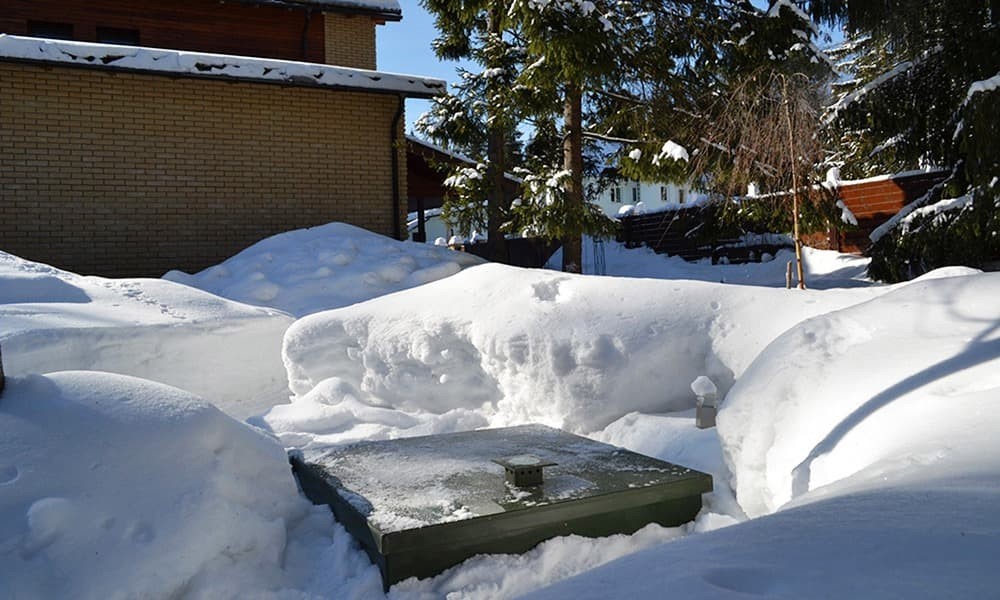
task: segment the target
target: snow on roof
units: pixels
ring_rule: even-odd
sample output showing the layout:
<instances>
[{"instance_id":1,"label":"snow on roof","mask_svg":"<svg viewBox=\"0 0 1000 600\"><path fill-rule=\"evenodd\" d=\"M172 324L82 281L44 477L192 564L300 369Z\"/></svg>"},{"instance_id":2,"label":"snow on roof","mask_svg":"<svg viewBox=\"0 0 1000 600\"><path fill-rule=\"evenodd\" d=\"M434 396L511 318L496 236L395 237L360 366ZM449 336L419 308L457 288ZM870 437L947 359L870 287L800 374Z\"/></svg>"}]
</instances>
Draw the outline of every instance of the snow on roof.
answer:
<instances>
[{"instance_id":1,"label":"snow on roof","mask_svg":"<svg viewBox=\"0 0 1000 600\"><path fill-rule=\"evenodd\" d=\"M925 169L918 169L900 172L893 174L886 174L874 176L866 178L849 180L850 179L843 179L836 182L836 186L842 186L863 184L900 179L925 175L945 174L946 170L931 168Z\"/></svg>"},{"instance_id":2,"label":"snow on roof","mask_svg":"<svg viewBox=\"0 0 1000 600\"><path fill-rule=\"evenodd\" d=\"M392 20L400 20L402 13L398 0L248 0L258 4L269 5L289 6L318 7L322 10L349 12L368 13Z\"/></svg>"},{"instance_id":3,"label":"snow on roof","mask_svg":"<svg viewBox=\"0 0 1000 600\"><path fill-rule=\"evenodd\" d=\"M989 92L1000 88L1000 72L998 74L990 78L972 83L968 89L966 101L970 100L976 93Z\"/></svg>"},{"instance_id":4,"label":"snow on roof","mask_svg":"<svg viewBox=\"0 0 1000 600\"><path fill-rule=\"evenodd\" d=\"M0 60L24 60L125 71L272 82L292 85L355 89L396 93L412 97L431 97L445 91L445 82L438 79L313 63L153 48L46 39L0 34Z\"/></svg>"}]
</instances>

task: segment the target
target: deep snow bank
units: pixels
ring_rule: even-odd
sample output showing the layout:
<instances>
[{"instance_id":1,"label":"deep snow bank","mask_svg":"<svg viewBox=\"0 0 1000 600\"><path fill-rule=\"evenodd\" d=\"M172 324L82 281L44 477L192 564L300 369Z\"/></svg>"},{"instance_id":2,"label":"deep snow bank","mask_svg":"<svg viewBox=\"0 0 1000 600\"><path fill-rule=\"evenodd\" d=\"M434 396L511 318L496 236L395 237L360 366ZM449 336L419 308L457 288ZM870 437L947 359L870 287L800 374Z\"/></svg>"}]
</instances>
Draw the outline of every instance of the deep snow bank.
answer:
<instances>
[{"instance_id":1,"label":"deep snow bank","mask_svg":"<svg viewBox=\"0 0 1000 600\"><path fill-rule=\"evenodd\" d=\"M633 598L662 598L667 596L695 600L739 600L749 598L790 599L833 599L856 598L921 600L995 598L1000 580L995 559L1000 549L1000 515L995 508L1000 500L1000 468L976 477L946 477L852 493L839 494L719 530L687 537L642 551L526 596L530 600Z\"/></svg>"},{"instance_id":2,"label":"deep snow bank","mask_svg":"<svg viewBox=\"0 0 1000 600\"><path fill-rule=\"evenodd\" d=\"M630 411L661 412L692 406L694 398L689 384L699 375L710 375L724 394L757 353L772 339L802 319L871 298L878 290L843 290L834 294L719 285L698 282L595 278L489 264L472 268L447 279L357 305L300 318L285 334L284 355L295 402L274 408L265 420L273 430L291 435L285 442L297 446L325 435L327 441L394 435L411 428L407 435L480 426L538 422L581 432L593 432Z\"/></svg>"},{"instance_id":3,"label":"deep snow bank","mask_svg":"<svg viewBox=\"0 0 1000 600\"><path fill-rule=\"evenodd\" d=\"M791 499L865 469L883 471L889 478L911 469L925 470L963 458L974 461L966 469L988 468L996 473L1000 434L1000 273L941 278L932 274L871 301L808 320L776 339L751 365L726 397L717 421L740 505L752 516L770 513Z\"/></svg>"},{"instance_id":4,"label":"deep snow bank","mask_svg":"<svg viewBox=\"0 0 1000 600\"><path fill-rule=\"evenodd\" d=\"M331 223L326 225L282 233L258 242L222 263L193 275L177 271L168 272L164 278L245 303L276 308L297 316L345 306L450 276L471 265L481 264L483 260L471 255L431 245L397 241L344 223Z\"/></svg>"},{"instance_id":5,"label":"deep snow bank","mask_svg":"<svg viewBox=\"0 0 1000 600\"><path fill-rule=\"evenodd\" d=\"M310 514L309 504L299 497L282 447L263 434L224 415L214 407L180 390L126 376L89 372L68 372L9 379L0 399L0 598L167 598L186 594L198 597L239 597L245 593L261 594L284 583L282 568L289 526Z\"/></svg>"},{"instance_id":6,"label":"deep snow bank","mask_svg":"<svg viewBox=\"0 0 1000 600\"><path fill-rule=\"evenodd\" d=\"M116 372L171 384L204 397L239 419L258 413L287 398L286 381L280 355L281 336L293 319L278 312L235 303L182 285L155 279L110 279L82 276L0 252L0 340L6 372L12 375L78 369Z\"/></svg>"},{"instance_id":7,"label":"deep snow bank","mask_svg":"<svg viewBox=\"0 0 1000 600\"><path fill-rule=\"evenodd\" d=\"M960 271L951 270L899 287L879 298L801 323L773 341L744 373L725 399L718 428L742 506L758 519L658 546L531 594L530 598L660 597L665 589L685 598L982 598L995 596L1000 580L994 565L1000 542L1000 384L1000 273L940 278ZM636 437L629 416L607 428L607 436ZM651 449L670 444L649 440Z\"/></svg>"}]
</instances>

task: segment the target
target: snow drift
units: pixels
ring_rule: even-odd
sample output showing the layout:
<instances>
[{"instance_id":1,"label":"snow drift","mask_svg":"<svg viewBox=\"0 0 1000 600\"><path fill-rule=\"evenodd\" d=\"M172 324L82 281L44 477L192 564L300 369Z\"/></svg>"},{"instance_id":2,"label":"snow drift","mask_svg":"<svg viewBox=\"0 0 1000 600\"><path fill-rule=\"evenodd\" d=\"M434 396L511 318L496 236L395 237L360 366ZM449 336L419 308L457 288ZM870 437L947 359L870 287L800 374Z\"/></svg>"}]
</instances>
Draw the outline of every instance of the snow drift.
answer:
<instances>
[{"instance_id":1,"label":"snow drift","mask_svg":"<svg viewBox=\"0 0 1000 600\"><path fill-rule=\"evenodd\" d=\"M772 512L793 498L866 469L892 474L916 466L930 467L980 455L993 470L1000 447L995 433L1000 414L1000 273L941 278L932 273L930 277L912 282L867 303L811 319L786 332L763 351L726 397L718 418L719 430L739 502L751 517Z\"/></svg>"},{"instance_id":2,"label":"snow drift","mask_svg":"<svg viewBox=\"0 0 1000 600\"><path fill-rule=\"evenodd\" d=\"M0 252L0 340L6 372L12 375L69 370L100 370L136 376L174 385L204 397L239 419L258 413L287 398L286 381L280 355L281 336L293 319L278 312L235 303L182 285L155 279L110 279L82 276Z\"/></svg>"},{"instance_id":3,"label":"snow drift","mask_svg":"<svg viewBox=\"0 0 1000 600\"><path fill-rule=\"evenodd\" d=\"M805 321L774 340L743 374L723 403L718 429L740 503L755 520L655 547L531 594L529 598L659 597L664 589L688 598L744 598L750 596L793 598L993 598L1000 581L994 563L1000 548L1000 446L1000 304L1000 273L946 277L964 271L951 269L897 288L877 299ZM634 441L636 432L619 427L607 431Z\"/></svg>"},{"instance_id":4,"label":"snow drift","mask_svg":"<svg viewBox=\"0 0 1000 600\"><path fill-rule=\"evenodd\" d=\"M67 372L8 379L0 404L0 598L118 598L175 597L185 594L203 597L239 597L240 591L260 593L280 584L289 525L306 517L311 508L298 494L283 449L267 436L235 421L200 399L174 388L121 375L86 372Z\"/></svg>"},{"instance_id":5,"label":"snow drift","mask_svg":"<svg viewBox=\"0 0 1000 600\"><path fill-rule=\"evenodd\" d=\"M658 545L524 596L525 600L603 600L609 598L663 598L667 589L670 596L695 600L739 600L749 598L790 599L833 599L856 598L923 600L993 598L1000 583L995 561L1000 548L1000 519L995 508L1000 501L999 468L977 478L949 477L836 495L732 526Z\"/></svg>"},{"instance_id":6,"label":"snow drift","mask_svg":"<svg viewBox=\"0 0 1000 600\"><path fill-rule=\"evenodd\" d=\"M773 338L804 318L870 298L872 290L845 290L835 295L693 282L597 278L490 265L475 267L447 279L357 305L301 318L286 332L283 353L295 402L274 408L264 420L273 430L291 435L285 442L297 446L324 434L329 441L396 435L409 428L407 435L453 429L538 422L579 432L594 432L630 411L662 412L694 406L690 384L699 374L711 377L724 394L757 353Z\"/></svg>"},{"instance_id":7,"label":"snow drift","mask_svg":"<svg viewBox=\"0 0 1000 600\"><path fill-rule=\"evenodd\" d=\"M332 223L321 226L282 233L258 242L222 263L193 275L177 271L168 272L164 278L244 303L276 308L297 316L349 305L382 295L416 286L452 275L471 265L482 264L483 260L472 255L430 245L398 241L343 223Z\"/></svg>"}]
</instances>

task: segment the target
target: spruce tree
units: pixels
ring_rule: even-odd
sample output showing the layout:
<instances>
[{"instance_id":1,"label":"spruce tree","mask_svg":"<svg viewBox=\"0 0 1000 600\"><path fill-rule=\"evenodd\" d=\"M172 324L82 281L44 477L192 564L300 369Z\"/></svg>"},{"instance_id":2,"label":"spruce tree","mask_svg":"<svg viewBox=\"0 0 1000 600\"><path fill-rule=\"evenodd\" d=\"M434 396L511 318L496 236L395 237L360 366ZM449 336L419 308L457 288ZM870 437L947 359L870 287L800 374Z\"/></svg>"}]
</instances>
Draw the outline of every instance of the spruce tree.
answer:
<instances>
[{"instance_id":1,"label":"spruce tree","mask_svg":"<svg viewBox=\"0 0 1000 600\"><path fill-rule=\"evenodd\" d=\"M620 88L638 49L643 25L643 2L620 2L608 0L516 0L509 11L519 22L526 55L521 84L536 91L540 101L531 107L539 121L560 122L562 127L562 158L559 164L551 164L527 178L525 200L520 208L523 215L536 214L535 222L544 225L547 235L557 235L563 241L563 271L580 272L582 268L582 234L587 233L606 234L613 225L593 204L587 202L584 187L584 138L591 124L586 113L590 97L596 93Z\"/></svg>"},{"instance_id":2,"label":"spruce tree","mask_svg":"<svg viewBox=\"0 0 1000 600\"><path fill-rule=\"evenodd\" d=\"M871 248L871 276L892 281L908 278L938 266L957 262L979 267L1000 257L1000 188L995 177L1000 170L1000 149L995 139L1000 123L996 107L1000 99L1000 4L995 0L899 0L889 3L854 0L812 0L810 8L816 16L833 23L843 23L850 40L842 54L852 78L837 87L838 96L823 119L833 140L838 141L845 174L859 176L931 167L946 169L947 181L907 207ZM956 197L967 197L969 202L946 202L922 216L914 210Z\"/></svg>"},{"instance_id":3,"label":"spruce tree","mask_svg":"<svg viewBox=\"0 0 1000 600\"><path fill-rule=\"evenodd\" d=\"M625 173L649 179L688 179L715 197L724 222L751 220L791 228L796 249L800 287L804 286L800 229L813 229L837 217L830 208L831 202L812 185L822 179L823 150L817 135L820 94L831 73L830 62L814 43L820 32L809 16L789 0L776 0L764 11L747 1L720 3L705 10L704 15L715 13L716 19L691 43L689 89L685 95L668 86L653 87L645 111L636 112L646 121L636 120L638 143L621 157ZM735 203L730 200L743 195L749 184L755 184L767 198ZM672 80L677 75L652 71L654 81ZM760 219L761 212L772 212L777 218Z\"/></svg>"},{"instance_id":4,"label":"spruce tree","mask_svg":"<svg viewBox=\"0 0 1000 600\"><path fill-rule=\"evenodd\" d=\"M514 84L523 60L522 52L516 42L517 24L508 17L508 3L501 1L452 2L445 0L422 0L423 5L434 15L439 35L434 44L435 53L442 59L468 59L482 67L478 72L460 70L461 81L455 86L456 93L436 98L429 113L418 121L417 130L451 148L456 148L478 162L475 168L455 167L447 181L453 190L445 204L443 217L463 227L473 224L484 225L487 232L487 258L504 261L508 255L502 228L509 217L510 203L505 194L505 174L511 167L512 148L516 145L517 127L521 118ZM482 199L486 198L486 211L482 211Z\"/></svg>"}]
</instances>

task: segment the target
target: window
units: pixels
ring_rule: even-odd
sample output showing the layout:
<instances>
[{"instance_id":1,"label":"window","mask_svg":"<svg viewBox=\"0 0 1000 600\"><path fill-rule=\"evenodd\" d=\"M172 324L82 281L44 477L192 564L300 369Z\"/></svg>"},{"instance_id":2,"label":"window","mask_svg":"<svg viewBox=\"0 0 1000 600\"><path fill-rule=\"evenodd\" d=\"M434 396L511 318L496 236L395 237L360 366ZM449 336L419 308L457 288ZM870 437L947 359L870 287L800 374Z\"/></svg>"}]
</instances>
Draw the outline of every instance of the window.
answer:
<instances>
[{"instance_id":1,"label":"window","mask_svg":"<svg viewBox=\"0 0 1000 600\"><path fill-rule=\"evenodd\" d=\"M96 29L97 41L104 43L127 45L140 45L139 30L122 28L98 26Z\"/></svg>"},{"instance_id":2,"label":"window","mask_svg":"<svg viewBox=\"0 0 1000 600\"><path fill-rule=\"evenodd\" d=\"M621 192L622 191L620 186L615 186L610 189L611 199L611 203L622 203Z\"/></svg>"},{"instance_id":3,"label":"window","mask_svg":"<svg viewBox=\"0 0 1000 600\"><path fill-rule=\"evenodd\" d=\"M72 40L74 36L74 29L72 24L40 21L28 21L27 26L28 36L44 38Z\"/></svg>"},{"instance_id":4,"label":"window","mask_svg":"<svg viewBox=\"0 0 1000 600\"><path fill-rule=\"evenodd\" d=\"M666 186L660 186L660 201L665 204L669 202L669 188Z\"/></svg>"},{"instance_id":5,"label":"window","mask_svg":"<svg viewBox=\"0 0 1000 600\"><path fill-rule=\"evenodd\" d=\"M640 190L638 185L637 185L632 187L631 194L632 200L631 198L632 204L638 204L640 201Z\"/></svg>"},{"instance_id":6,"label":"window","mask_svg":"<svg viewBox=\"0 0 1000 600\"><path fill-rule=\"evenodd\" d=\"M678 191L678 204L684 204L685 200L685 191L683 188L679 188Z\"/></svg>"}]
</instances>

